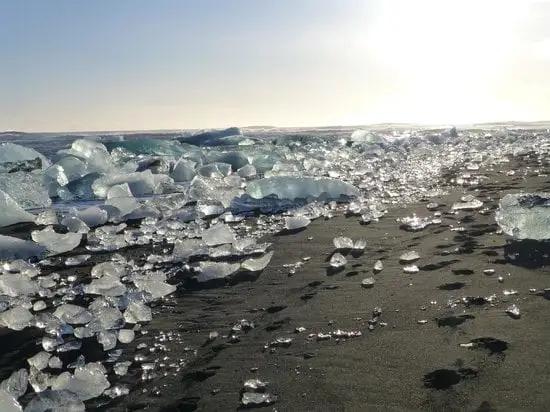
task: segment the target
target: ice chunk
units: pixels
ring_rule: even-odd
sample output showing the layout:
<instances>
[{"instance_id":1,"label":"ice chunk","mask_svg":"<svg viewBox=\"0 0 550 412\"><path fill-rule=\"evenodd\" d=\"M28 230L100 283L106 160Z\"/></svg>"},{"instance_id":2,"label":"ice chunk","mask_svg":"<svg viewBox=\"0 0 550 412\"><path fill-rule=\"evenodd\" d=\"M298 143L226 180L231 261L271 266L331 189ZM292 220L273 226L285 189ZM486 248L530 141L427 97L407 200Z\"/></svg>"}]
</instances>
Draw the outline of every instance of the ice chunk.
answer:
<instances>
[{"instance_id":1,"label":"ice chunk","mask_svg":"<svg viewBox=\"0 0 550 412\"><path fill-rule=\"evenodd\" d=\"M504 233L517 239L522 239L545 240L550 239L550 193L522 193L520 194L509 194L503 197L499 203L499 208L495 215L496 221Z\"/></svg>"},{"instance_id":2,"label":"ice chunk","mask_svg":"<svg viewBox=\"0 0 550 412\"><path fill-rule=\"evenodd\" d=\"M135 332L131 329L123 329L119 331L118 335L118 339L121 343L126 344L131 343L135 338Z\"/></svg>"},{"instance_id":3,"label":"ice chunk","mask_svg":"<svg viewBox=\"0 0 550 412\"><path fill-rule=\"evenodd\" d=\"M28 259L32 257L43 257L46 253L46 248L43 246L34 242L24 240L8 236L0 235L0 259L10 260L13 259Z\"/></svg>"},{"instance_id":4,"label":"ice chunk","mask_svg":"<svg viewBox=\"0 0 550 412\"><path fill-rule=\"evenodd\" d=\"M3 412L22 412L22 407L13 396L4 390L0 388L0 410Z\"/></svg>"},{"instance_id":5,"label":"ice chunk","mask_svg":"<svg viewBox=\"0 0 550 412\"><path fill-rule=\"evenodd\" d=\"M93 318L91 322L86 326L93 332L98 332L104 330L119 329L123 327L125 323L123 316L119 309L111 306L105 303L99 302L96 306L87 308L92 312Z\"/></svg>"},{"instance_id":6,"label":"ice chunk","mask_svg":"<svg viewBox=\"0 0 550 412\"><path fill-rule=\"evenodd\" d=\"M292 216L294 217L289 217L285 218L285 222L284 229L287 230L291 231L296 230L307 227L311 222L311 220L305 216Z\"/></svg>"},{"instance_id":7,"label":"ice chunk","mask_svg":"<svg viewBox=\"0 0 550 412\"><path fill-rule=\"evenodd\" d=\"M67 390L74 393L83 401L100 396L110 385L109 381L107 380L105 368L98 362L87 363L84 367L77 367L72 376L69 372L65 372L58 376L52 383L52 390Z\"/></svg>"},{"instance_id":8,"label":"ice chunk","mask_svg":"<svg viewBox=\"0 0 550 412\"><path fill-rule=\"evenodd\" d=\"M334 253L331 258L329 263L332 267L336 268L340 268L346 265L347 264L347 260L342 254L338 253Z\"/></svg>"},{"instance_id":9,"label":"ice chunk","mask_svg":"<svg viewBox=\"0 0 550 412\"><path fill-rule=\"evenodd\" d=\"M248 164L238 169L237 172L238 175L243 178L252 178L256 176L257 175L257 171L254 165L250 164Z\"/></svg>"},{"instance_id":10,"label":"ice chunk","mask_svg":"<svg viewBox=\"0 0 550 412\"><path fill-rule=\"evenodd\" d=\"M0 385L0 389L7 393L15 399L17 399L24 395L27 389L28 385L28 373L26 369L19 369L11 374L9 378L3 381Z\"/></svg>"},{"instance_id":11,"label":"ice chunk","mask_svg":"<svg viewBox=\"0 0 550 412\"><path fill-rule=\"evenodd\" d=\"M333 243L336 249L339 250L351 249L355 246L353 240L347 237L339 236L340 237L336 237L333 239Z\"/></svg>"},{"instance_id":12,"label":"ice chunk","mask_svg":"<svg viewBox=\"0 0 550 412\"><path fill-rule=\"evenodd\" d=\"M419 268L415 265L408 265L403 267L403 272L408 274L412 274L417 273L419 272Z\"/></svg>"},{"instance_id":13,"label":"ice chunk","mask_svg":"<svg viewBox=\"0 0 550 412\"><path fill-rule=\"evenodd\" d=\"M413 262L419 259L420 257L420 255L415 251L407 251L400 255L400 259L399 257L400 262L407 263Z\"/></svg>"},{"instance_id":14,"label":"ice chunk","mask_svg":"<svg viewBox=\"0 0 550 412\"><path fill-rule=\"evenodd\" d=\"M85 412L85 405L77 395L67 390L46 390L37 394L33 397L25 408L25 412L48 412L52 411L75 412Z\"/></svg>"},{"instance_id":15,"label":"ice chunk","mask_svg":"<svg viewBox=\"0 0 550 412\"><path fill-rule=\"evenodd\" d=\"M102 198L106 198L109 190L112 186L118 185L123 183L127 183L133 195L140 196L154 193L155 183L155 178L150 170L145 170L147 171L122 174L118 174L116 173L101 177L92 184L92 188L96 196Z\"/></svg>"},{"instance_id":16,"label":"ice chunk","mask_svg":"<svg viewBox=\"0 0 550 412\"><path fill-rule=\"evenodd\" d=\"M34 368L39 371L44 369L48 366L51 355L45 351L41 351L35 355L30 358L27 359L27 362L31 368Z\"/></svg>"},{"instance_id":17,"label":"ice chunk","mask_svg":"<svg viewBox=\"0 0 550 412\"><path fill-rule=\"evenodd\" d=\"M75 249L81 243L82 237L82 233L72 233L60 234L55 232L51 226L49 226L40 231L36 230L31 232L31 236L34 241L43 246L49 251L51 255L60 254Z\"/></svg>"},{"instance_id":18,"label":"ice chunk","mask_svg":"<svg viewBox=\"0 0 550 412\"><path fill-rule=\"evenodd\" d=\"M26 222L33 222L36 220L36 216L24 210L18 205L16 201L7 194L0 189L0 227L12 225L17 223Z\"/></svg>"},{"instance_id":19,"label":"ice chunk","mask_svg":"<svg viewBox=\"0 0 550 412\"><path fill-rule=\"evenodd\" d=\"M291 199L304 198L308 199L313 198L339 199L341 196L354 197L359 196L359 190L355 187L340 180L325 178L295 177L289 176L275 176L254 181L248 184L246 191L248 195L255 199L261 199L273 195L280 199Z\"/></svg>"},{"instance_id":20,"label":"ice chunk","mask_svg":"<svg viewBox=\"0 0 550 412\"><path fill-rule=\"evenodd\" d=\"M84 292L90 294L94 294L108 296L119 296L123 295L126 291L126 286L120 282L119 277L111 276L104 276L98 279L93 279L91 283L84 286Z\"/></svg>"},{"instance_id":21,"label":"ice chunk","mask_svg":"<svg viewBox=\"0 0 550 412\"><path fill-rule=\"evenodd\" d=\"M358 240L354 242L353 249L356 250L364 250L366 247L367 243L366 239L358 239Z\"/></svg>"},{"instance_id":22,"label":"ice chunk","mask_svg":"<svg viewBox=\"0 0 550 412\"><path fill-rule=\"evenodd\" d=\"M90 229L87 224L77 217L73 216L67 216L62 219L60 223L66 227L69 232L76 233L89 233Z\"/></svg>"},{"instance_id":23,"label":"ice chunk","mask_svg":"<svg viewBox=\"0 0 550 412\"><path fill-rule=\"evenodd\" d=\"M373 267L373 271L376 273L378 273L382 271L383 269L383 262L381 260L377 260L374 265Z\"/></svg>"},{"instance_id":24,"label":"ice chunk","mask_svg":"<svg viewBox=\"0 0 550 412\"><path fill-rule=\"evenodd\" d=\"M76 211L75 215L80 219L88 226L92 228L104 225L108 219L108 215L107 211L96 206L92 206L83 210Z\"/></svg>"},{"instance_id":25,"label":"ice chunk","mask_svg":"<svg viewBox=\"0 0 550 412\"><path fill-rule=\"evenodd\" d=\"M38 284L34 281L29 278L26 274L16 273L18 274L10 274L6 274L0 275L0 294L6 295L11 297L24 296L32 296L38 293L39 289Z\"/></svg>"},{"instance_id":26,"label":"ice chunk","mask_svg":"<svg viewBox=\"0 0 550 412\"><path fill-rule=\"evenodd\" d=\"M196 162L182 157L177 161L171 174L171 176L175 181L180 182L191 181L195 175Z\"/></svg>"},{"instance_id":27,"label":"ice chunk","mask_svg":"<svg viewBox=\"0 0 550 412\"><path fill-rule=\"evenodd\" d=\"M133 195L127 182L122 184L118 184L111 187L109 189L107 193L106 198L109 199L121 197L133 197Z\"/></svg>"},{"instance_id":28,"label":"ice chunk","mask_svg":"<svg viewBox=\"0 0 550 412\"><path fill-rule=\"evenodd\" d=\"M371 288L373 287L375 283L375 279L373 277L370 277L363 279L361 283L361 286L365 288Z\"/></svg>"},{"instance_id":29,"label":"ice chunk","mask_svg":"<svg viewBox=\"0 0 550 412\"><path fill-rule=\"evenodd\" d=\"M219 163L211 163L200 167L197 171L199 175L210 178L214 177L221 178L227 176L231 174L231 165L224 163Z\"/></svg>"},{"instance_id":30,"label":"ice chunk","mask_svg":"<svg viewBox=\"0 0 550 412\"><path fill-rule=\"evenodd\" d=\"M115 348L117 343L118 333L115 331L100 331L97 337L98 343L102 345L104 351L108 351L113 349Z\"/></svg>"},{"instance_id":31,"label":"ice chunk","mask_svg":"<svg viewBox=\"0 0 550 412\"><path fill-rule=\"evenodd\" d=\"M58 210L54 209L46 209L41 212L40 212L36 218L35 223L38 225L55 225L59 223L60 213Z\"/></svg>"},{"instance_id":32,"label":"ice chunk","mask_svg":"<svg viewBox=\"0 0 550 412\"><path fill-rule=\"evenodd\" d=\"M115 262L104 262L97 264L92 268L91 273L92 278L100 278L104 276L109 276L113 277L120 278L128 274L127 267L123 264Z\"/></svg>"},{"instance_id":33,"label":"ice chunk","mask_svg":"<svg viewBox=\"0 0 550 412\"><path fill-rule=\"evenodd\" d=\"M277 401L277 397L269 393L265 392L242 392L241 402L244 407L258 407L264 405L269 405Z\"/></svg>"},{"instance_id":34,"label":"ice chunk","mask_svg":"<svg viewBox=\"0 0 550 412\"><path fill-rule=\"evenodd\" d=\"M518 306L514 304L510 305L512 306L507 307L505 311L508 315L514 319L518 319L521 318L521 312Z\"/></svg>"},{"instance_id":35,"label":"ice chunk","mask_svg":"<svg viewBox=\"0 0 550 412\"><path fill-rule=\"evenodd\" d=\"M80 255L72 256L68 257L65 261L65 265L68 266L77 266L81 265L91 258L91 255L87 254L83 254L85 255Z\"/></svg>"},{"instance_id":36,"label":"ice chunk","mask_svg":"<svg viewBox=\"0 0 550 412\"><path fill-rule=\"evenodd\" d=\"M208 229L202 232L202 238L207 246L214 246L234 242L236 239L234 231L231 227L227 225L222 223L217 224L212 226Z\"/></svg>"},{"instance_id":37,"label":"ice chunk","mask_svg":"<svg viewBox=\"0 0 550 412\"><path fill-rule=\"evenodd\" d=\"M16 162L28 160L34 160L38 157L41 161L41 168L49 167L50 163L46 157L39 152L31 148L12 143L6 142L0 143L0 163L12 162Z\"/></svg>"},{"instance_id":38,"label":"ice chunk","mask_svg":"<svg viewBox=\"0 0 550 412\"><path fill-rule=\"evenodd\" d=\"M273 251L267 253L263 256L259 258L251 258L246 260L241 264L241 268L245 270L254 272L263 270L269 263L274 253Z\"/></svg>"},{"instance_id":39,"label":"ice chunk","mask_svg":"<svg viewBox=\"0 0 550 412\"><path fill-rule=\"evenodd\" d=\"M20 306L17 306L4 312L0 313L0 324L17 331L22 330L28 326L33 318L33 315L29 311L29 310Z\"/></svg>"},{"instance_id":40,"label":"ice chunk","mask_svg":"<svg viewBox=\"0 0 550 412\"><path fill-rule=\"evenodd\" d=\"M124 318L127 323L136 324L142 322L148 322L152 320L152 311L144 302L132 300L128 305L124 313Z\"/></svg>"},{"instance_id":41,"label":"ice chunk","mask_svg":"<svg viewBox=\"0 0 550 412\"><path fill-rule=\"evenodd\" d=\"M401 223L403 229L411 231L419 231L434 223L430 217L419 217L414 213L412 217L407 217L397 218L397 222Z\"/></svg>"},{"instance_id":42,"label":"ice chunk","mask_svg":"<svg viewBox=\"0 0 550 412\"><path fill-rule=\"evenodd\" d=\"M139 279L135 279L134 284L141 290L150 293L153 299L158 299L162 297L166 296L174 292L178 288L174 285L170 285L162 281L155 280Z\"/></svg>"},{"instance_id":43,"label":"ice chunk","mask_svg":"<svg viewBox=\"0 0 550 412\"><path fill-rule=\"evenodd\" d=\"M236 263L236 264L221 262L200 262L199 265L200 272L196 279L199 282L206 282L212 280L225 278L237 272L240 268L240 264Z\"/></svg>"},{"instance_id":44,"label":"ice chunk","mask_svg":"<svg viewBox=\"0 0 550 412\"><path fill-rule=\"evenodd\" d=\"M48 207L52 204L48 188L43 183L43 177L39 174L20 172L6 174L0 174L0 189L11 197L22 209Z\"/></svg>"},{"instance_id":45,"label":"ice chunk","mask_svg":"<svg viewBox=\"0 0 550 412\"><path fill-rule=\"evenodd\" d=\"M479 200L474 198L474 199L467 201L458 202L453 204L452 206L452 210L475 210L479 209L483 206L483 202Z\"/></svg>"},{"instance_id":46,"label":"ice chunk","mask_svg":"<svg viewBox=\"0 0 550 412\"><path fill-rule=\"evenodd\" d=\"M30 172L34 170L42 169L42 161L40 157L36 157L38 158L28 160L24 160L5 162L0 162L0 173L12 173L20 171L26 172Z\"/></svg>"},{"instance_id":47,"label":"ice chunk","mask_svg":"<svg viewBox=\"0 0 550 412\"><path fill-rule=\"evenodd\" d=\"M92 315L87 309L77 305L71 304L64 304L58 307L57 307L53 315L65 323L72 324L85 324L89 322L93 319Z\"/></svg>"}]
</instances>

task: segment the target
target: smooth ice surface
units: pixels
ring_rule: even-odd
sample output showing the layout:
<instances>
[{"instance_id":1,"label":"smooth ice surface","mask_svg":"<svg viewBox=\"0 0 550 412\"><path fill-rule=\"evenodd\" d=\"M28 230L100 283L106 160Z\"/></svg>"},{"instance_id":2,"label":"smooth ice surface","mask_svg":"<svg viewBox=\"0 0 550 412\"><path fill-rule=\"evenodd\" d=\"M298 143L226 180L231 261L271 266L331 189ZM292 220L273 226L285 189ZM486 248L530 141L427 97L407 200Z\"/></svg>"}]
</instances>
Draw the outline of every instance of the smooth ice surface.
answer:
<instances>
[{"instance_id":1,"label":"smooth ice surface","mask_svg":"<svg viewBox=\"0 0 550 412\"><path fill-rule=\"evenodd\" d=\"M202 238L204 242L207 246L213 246L230 243L234 242L236 239L235 234L232 228L224 223L219 223L202 232Z\"/></svg>"},{"instance_id":2,"label":"smooth ice surface","mask_svg":"<svg viewBox=\"0 0 550 412\"><path fill-rule=\"evenodd\" d=\"M332 267L336 268L340 268L346 265L347 263L347 259L341 254L337 252L333 254L329 262Z\"/></svg>"},{"instance_id":3,"label":"smooth ice surface","mask_svg":"<svg viewBox=\"0 0 550 412\"><path fill-rule=\"evenodd\" d=\"M240 268L240 264L236 263L236 264L221 262L200 262L199 265L200 272L196 279L199 282L206 282L212 280L225 278L237 272Z\"/></svg>"},{"instance_id":4,"label":"smooth ice surface","mask_svg":"<svg viewBox=\"0 0 550 412\"><path fill-rule=\"evenodd\" d=\"M22 208L19 205L13 198L1 190L0 191L0 226L7 226L23 222L33 222L36 220L36 216L26 211Z\"/></svg>"},{"instance_id":5,"label":"smooth ice surface","mask_svg":"<svg viewBox=\"0 0 550 412\"><path fill-rule=\"evenodd\" d=\"M0 143L0 163L13 162L28 160L33 160L40 157L42 164L42 168L48 167L50 163L46 157L37 151L29 147L23 146L16 144L8 142Z\"/></svg>"},{"instance_id":6,"label":"smooth ice surface","mask_svg":"<svg viewBox=\"0 0 550 412\"><path fill-rule=\"evenodd\" d=\"M88 227L92 228L103 225L108 221L108 215L107 211L96 206L92 206L85 209L74 212L75 216L82 220Z\"/></svg>"},{"instance_id":7,"label":"smooth ice surface","mask_svg":"<svg viewBox=\"0 0 550 412\"><path fill-rule=\"evenodd\" d=\"M56 390L46 390L35 395L28 404L25 409L25 412L62 412L85 412L85 405L77 395L69 391L63 390L58 391Z\"/></svg>"},{"instance_id":8,"label":"smooth ice surface","mask_svg":"<svg viewBox=\"0 0 550 412\"><path fill-rule=\"evenodd\" d=\"M22 408L21 406L13 396L4 390L0 388L0 410L3 412L21 412Z\"/></svg>"},{"instance_id":9,"label":"smooth ice surface","mask_svg":"<svg viewBox=\"0 0 550 412\"><path fill-rule=\"evenodd\" d=\"M307 227L311 222L311 220L305 216L292 216L294 217L289 217L285 218L285 222L284 229L292 231L293 230L295 230Z\"/></svg>"},{"instance_id":10,"label":"smooth ice surface","mask_svg":"<svg viewBox=\"0 0 550 412\"><path fill-rule=\"evenodd\" d=\"M112 186L127 183L133 195L138 196L150 194L154 193L155 183L154 177L150 169L142 172L137 172L122 174L112 174L99 178L92 184L92 188L96 196L102 198L106 198L109 190Z\"/></svg>"},{"instance_id":11,"label":"smooth ice surface","mask_svg":"<svg viewBox=\"0 0 550 412\"><path fill-rule=\"evenodd\" d=\"M36 230L31 232L31 236L34 241L43 246L52 254L60 254L74 249L79 246L82 239L82 233L68 233L64 234L56 233L53 228L53 227L49 226L41 230Z\"/></svg>"},{"instance_id":12,"label":"smooth ice surface","mask_svg":"<svg viewBox=\"0 0 550 412\"><path fill-rule=\"evenodd\" d=\"M406 263L413 262L419 259L420 257L420 255L415 251L408 251L403 253L402 253L399 258L400 262L404 262Z\"/></svg>"},{"instance_id":13,"label":"smooth ice surface","mask_svg":"<svg viewBox=\"0 0 550 412\"><path fill-rule=\"evenodd\" d=\"M32 208L49 207L52 203L48 188L44 185L42 176L38 174L22 172L17 172L8 174L0 173L0 189L6 193L16 201L24 209Z\"/></svg>"},{"instance_id":14,"label":"smooth ice surface","mask_svg":"<svg viewBox=\"0 0 550 412\"><path fill-rule=\"evenodd\" d=\"M250 258L242 262L241 267L245 270L254 272L255 271L260 271L264 269L269 263L275 251L267 252L264 256L257 258Z\"/></svg>"},{"instance_id":15,"label":"smooth ice surface","mask_svg":"<svg viewBox=\"0 0 550 412\"><path fill-rule=\"evenodd\" d=\"M250 183L246 189L247 194L256 199L261 199L274 194L278 199L319 198L323 196L330 199L336 199L343 195L351 197L355 197L359 195L359 190L354 186L339 180L326 178L290 177L292 176L276 176L258 180Z\"/></svg>"},{"instance_id":16,"label":"smooth ice surface","mask_svg":"<svg viewBox=\"0 0 550 412\"><path fill-rule=\"evenodd\" d=\"M494 218L504 233L517 239L545 240L550 239L550 193L542 193L535 193L509 194L500 199L499 207Z\"/></svg>"},{"instance_id":17,"label":"smooth ice surface","mask_svg":"<svg viewBox=\"0 0 550 412\"><path fill-rule=\"evenodd\" d=\"M64 372L55 379L52 384L52 390L67 390L74 393L83 401L100 396L110 385L109 381L107 380L104 367L98 362L87 363L84 367L77 367L74 372L74 375L68 372Z\"/></svg>"}]
</instances>

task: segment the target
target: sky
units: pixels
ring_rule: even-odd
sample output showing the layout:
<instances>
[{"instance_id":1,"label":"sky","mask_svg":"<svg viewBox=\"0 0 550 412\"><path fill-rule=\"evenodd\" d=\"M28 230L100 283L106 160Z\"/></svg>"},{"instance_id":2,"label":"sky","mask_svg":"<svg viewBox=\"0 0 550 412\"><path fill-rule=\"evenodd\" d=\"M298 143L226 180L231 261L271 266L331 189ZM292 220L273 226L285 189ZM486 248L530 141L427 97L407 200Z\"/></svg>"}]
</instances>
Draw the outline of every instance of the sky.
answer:
<instances>
[{"instance_id":1,"label":"sky","mask_svg":"<svg viewBox=\"0 0 550 412\"><path fill-rule=\"evenodd\" d=\"M295 126L360 125L387 122L458 124L481 122L550 120L550 0L134 0L0 0L0 130L59 131L198 129L256 125Z\"/></svg>"}]
</instances>

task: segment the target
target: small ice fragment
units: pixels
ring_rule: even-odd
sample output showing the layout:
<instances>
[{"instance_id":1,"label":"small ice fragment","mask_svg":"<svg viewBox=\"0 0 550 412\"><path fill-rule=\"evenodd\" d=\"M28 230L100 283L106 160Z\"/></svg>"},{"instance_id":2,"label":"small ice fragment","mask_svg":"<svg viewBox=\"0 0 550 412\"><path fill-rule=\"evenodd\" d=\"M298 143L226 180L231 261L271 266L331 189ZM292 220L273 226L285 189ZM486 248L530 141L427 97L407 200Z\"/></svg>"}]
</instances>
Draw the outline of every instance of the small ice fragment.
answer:
<instances>
[{"instance_id":1,"label":"small ice fragment","mask_svg":"<svg viewBox=\"0 0 550 412\"><path fill-rule=\"evenodd\" d=\"M85 308L72 304L65 304L56 308L56 311L52 314L63 322L69 324L85 324L91 321L93 318L92 314Z\"/></svg>"},{"instance_id":2,"label":"small ice fragment","mask_svg":"<svg viewBox=\"0 0 550 412\"><path fill-rule=\"evenodd\" d=\"M35 355L30 358L27 359L27 362L31 368L34 368L39 371L45 369L48 365L51 355L43 350Z\"/></svg>"},{"instance_id":3,"label":"small ice fragment","mask_svg":"<svg viewBox=\"0 0 550 412\"><path fill-rule=\"evenodd\" d=\"M32 239L37 243L43 246L52 254L60 254L75 249L80 243L82 239L82 233L72 233L60 234L55 232L51 226L49 226L40 231L36 230L31 232Z\"/></svg>"},{"instance_id":4,"label":"small ice fragment","mask_svg":"<svg viewBox=\"0 0 550 412\"><path fill-rule=\"evenodd\" d=\"M244 392L242 395L241 402L243 406L248 407L260 406L265 405L269 405L275 402L277 398L269 393Z\"/></svg>"},{"instance_id":5,"label":"small ice fragment","mask_svg":"<svg viewBox=\"0 0 550 412\"><path fill-rule=\"evenodd\" d=\"M36 312L41 311L47 308L47 303L42 300L40 300L33 303L33 311Z\"/></svg>"},{"instance_id":6,"label":"small ice fragment","mask_svg":"<svg viewBox=\"0 0 550 412\"><path fill-rule=\"evenodd\" d=\"M223 223L219 223L214 225L208 229L202 232L202 238L204 242L207 246L215 246L229 243L233 243L236 239L234 231L231 227Z\"/></svg>"},{"instance_id":7,"label":"small ice fragment","mask_svg":"<svg viewBox=\"0 0 550 412\"><path fill-rule=\"evenodd\" d=\"M219 337L219 333L216 331L211 331L208 336L208 341L213 341L217 339Z\"/></svg>"},{"instance_id":8,"label":"small ice fragment","mask_svg":"<svg viewBox=\"0 0 550 412\"><path fill-rule=\"evenodd\" d=\"M135 334L134 330L130 329L120 329L118 335L118 339L121 343L126 344L131 343L135 338Z\"/></svg>"},{"instance_id":9,"label":"small ice fragment","mask_svg":"<svg viewBox=\"0 0 550 412\"><path fill-rule=\"evenodd\" d=\"M49 360L48 367L54 369L61 369L63 366L62 362L60 358L56 356L52 356Z\"/></svg>"},{"instance_id":10,"label":"small ice fragment","mask_svg":"<svg viewBox=\"0 0 550 412\"><path fill-rule=\"evenodd\" d=\"M263 256L259 258L251 258L246 260L241 264L241 268L248 271L254 272L263 270L269 263L275 251L273 251L267 253Z\"/></svg>"},{"instance_id":11,"label":"small ice fragment","mask_svg":"<svg viewBox=\"0 0 550 412\"><path fill-rule=\"evenodd\" d=\"M430 217L419 217L415 214L411 217L404 217L397 219L397 223L401 223L402 229L409 231L419 231L434 223Z\"/></svg>"},{"instance_id":12,"label":"small ice fragment","mask_svg":"<svg viewBox=\"0 0 550 412\"><path fill-rule=\"evenodd\" d=\"M285 218L285 222L284 229L290 231L299 229L307 227L311 222L312 221L308 218L304 216L297 216L293 217L289 217Z\"/></svg>"},{"instance_id":13,"label":"small ice fragment","mask_svg":"<svg viewBox=\"0 0 550 412\"><path fill-rule=\"evenodd\" d=\"M222 262L200 262L199 264L200 272L196 278L198 282L205 282L216 279L222 279L228 277L236 272L241 268L239 263L234 264Z\"/></svg>"},{"instance_id":14,"label":"small ice fragment","mask_svg":"<svg viewBox=\"0 0 550 412\"><path fill-rule=\"evenodd\" d=\"M33 317L29 310L20 306L17 306L4 312L0 313L0 324L17 331L22 330L28 326Z\"/></svg>"},{"instance_id":15,"label":"small ice fragment","mask_svg":"<svg viewBox=\"0 0 550 412\"><path fill-rule=\"evenodd\" d=\"M417 321L418 324L423 325L427 323L428 321L424 319L420 320Z\"/></svg>"},{"instance_id":16,"label":"small ice fragment","mask_svg":"<svg viewBox=\"0 0 550 412\"><path fill-rule=\"evenodd\" d=\"M116 375L123 376L127 374L129 366L131 365L131 361L125 361L121 362L117 362L113 367L113 369Z\"/></svg>"},{"instance_id":17,"label":"small ice fragment","mask_svg":"<svg viewBox=\"0 0 550 412\"><path fill-rule=\"evenodd\" d=\"M66 267L67 266L76 266L81 265L92 257L88 254L83 254L85 255L79 255L68 257L65 262Z\"/></svg>"},{"instance_id":18,"label":"small ice fragment","mask_svg":"<svg viewBox=\"0 0 550 412\"><path fill-rule=\"evenodd\" d=\"M4 390L0 388L0 410L3 412L21 412L22 408L18 401L10 394Z\"/></svg>"},{"instance_id":19,"label":"small ice fragment","mask_svg":"<svg viewBox=\"0 0 550 412\"><path fill-rule=\"evenodd\" d=\"M454 203L452 206L452 210L475 210L479 209L483 206L483 202L479 200L474 198L475 199L463 202Z\"/></svg>"},{"instance_id":20,"label":"small ice fragment","mask_svg":"<svg viewBox=\"0 0 550 412\"><path fill-rule=\"evenodd\" d=\"M373 271L376 273L378 273L382 271L383 269L383 262L381 260L377 260L374 265L373 267Z\"/></svg>"},{"instance_id":21,"label":"small ice fragment","mask_svg":"<svg viewBox=\"0 0 550 412\"><path fill-rule=\"evenodd\" d=\"M102 364L98 362L91 362L82 367L77 367L75 370L73 375L68 372L63 373L53 380L51 387L55 390L68 390L76 394L83 401L100 396L110 385L110 384L106 377L106 371Z\"/></svg>"},{"instance_id":22,"label":"small ice fragment","mask_svg":"<svg viewBox=\"0 0 550 412\"><path fill-rule=\"evenodd\" d=\"M98 343L100 343L103 347L103 351L108 351L113 349L116 347L117 341L118 336L117 331L100 331L98 334L97 339Z\"/></svg>"},{"instance_id":23,"label":"small ice fragment","mask_svg":"<svg viewBox=\"0 0 550 412\"><path fill-rule=\"evenodd\" d=\"M508 315L514 319L519 319L521 316L521 312L518 306L514 304L510 305L505 311Z\"/></svg>"},{"instance_id":24,"label":"small ice fragment","mask_svg":"<svg viewBox=\"0 0 550 412\"><path fill-rule=\"evenodd\" d=\"M408 274L412 274L420 272L418 266L414 265L408 265L403 267L403 272Z\"/></svg>"},{"instance_id":25,"label":"small ice fragment","mask_svg":"<svg viewBox=\"0 0 550 412\"><path fill-rule=\"evenodd\" d=\"M399 261L403 263L411 263L419 259L420 257L420 255L415 251L409 251L405 252L400 256Z\"/></svg>"},{"instance_id":26,"label":"small ice fragment","mask_svg":"<svg viewBox=\"0 0 550 412\"><path fill-rule=\"evenodd\" d=\"M347 263L347 259L341 254L337 252L333 254L330 260L330 265L335 268L340 268L346 265Z\"/></svg>"},{"instance_id":27,"label":"small ice fragment","mask_svg":"<svg viewBox=\"0 0 550 412\"><path fill-rule=\"evenodd\" d=\"M246 381L245 381L243 386L245 391L254 392L260 392L265 390L269 382L265 382L258 379L250 379Z\"/></svg>"},{"instance_id":28,"label":"small ice fragment","mask_svg":"<svg viewBox=\"0 0 550 412\"><path fill-rule=\"evenodd\" d=\"M362 287L367 288L371 288L373 287L375 283L375 279L373 277L369 277L362 280L361 285Z\"/></svg>"},{"instance_id":29,"label":"small ice fragment","mask_svg":"<svg viewBox=\"0 0 550 412\"><path fill-rule=\"evenodd\" d=\"M347 237L339 236L340 237L336 237L332 240L334 245L337 250L343 250L352 249L354 246L353 240Z\"/></svg>"},{"instance_id":30,"label":"small ice fragment","mask_svg":"<svg viewBox=\"0 0 550 412\"><path fill-rule=\"evenodd\" d=\"M128 305L124 313L124 320L128 323L132 324L136 324L142 322L148 322L152 320L152 313L151 308L144 303L139 301L132 300Z\"/></svg>"},{"instance_id":31,"label":"small ice fragment","mask_svg":"<svg viewBox=\"0 0 550 412\"><path fill-rule=\"evenodd\" d=\"M28 385L28 373L26 369L19 369L11 374L10 377L3 381L0 385L0 390L4 391L15 399L17 399L24 395L27 389Z\"/></svg>"},{"instance_id":32,"label":"small ice fragment","mask_svg":"<svg viewBox=\"0 0 550 412\"><path fill-rule=\"evenodd\" d=\"M434 210L438 208L439 207L438 203L434 202L431 202L427 204L426 207L429 210Z\"/></svg>"},{"instance_id":33,"label":"small ice fragment","mask_svg":"<svg viewBox=\"0 0 550 412\"><path fill-rule=\"evenodd\" d=\"M356 250L364 250L366 247L367 243L366 239L358 239L358 240L354 242L353 249Z\"/></svg>"},{"instance_id":34,"label":"small ice fragment","mask_svg":"<svg viewBox=\"0 0 550 412\"><path fill-rule=\"evenodd\" d=\"M487 269L483 270L483 272L484 274L489 276L494 274L495 273L495 269Z\"/></svg>"}]
</instances>

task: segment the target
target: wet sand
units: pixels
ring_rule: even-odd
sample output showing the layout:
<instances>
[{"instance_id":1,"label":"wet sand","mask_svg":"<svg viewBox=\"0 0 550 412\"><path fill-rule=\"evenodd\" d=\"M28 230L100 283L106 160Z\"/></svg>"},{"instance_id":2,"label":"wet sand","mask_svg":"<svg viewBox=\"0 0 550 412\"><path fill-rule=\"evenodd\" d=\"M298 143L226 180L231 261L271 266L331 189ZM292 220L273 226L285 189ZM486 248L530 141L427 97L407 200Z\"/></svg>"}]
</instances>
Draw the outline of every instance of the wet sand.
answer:
<instances>
[{"instance_id":1,"label":"wet sand","mask_svg":"<svg viewBox=\"0 0 550 412\"><path fill-rule=\"evenodd\" d=\"M139 364L131 367L128 375L118 380L134 388L128 396L107 404L104 399L89 401L89 410L222 411L239 409L242 384L246 379L258 378L269 382L267 390L278 397L277 402L263 409L283 411L491 411L546 410L550 397L546 388L550 383L548 347L550 336L550 294L542 291L550 286L548 269L550 245L536 242L509 243L493 220L499 198L510 192L549 190L548 177L536 175L549 169L527 157L494 171L479 171L490 178L476 188L464 188L441 198L430 199L406 208L392 209L378 222L360 226L357 216L317 220L300 233L267 237L275 253L270 265L254 280L238 281L221 288L190 289L182 285L174 296L153 306L153 319L145 328L149 332L125 347L121 361L134 358L139 344L158 345L155 353L148 355L151 361L157 359L159 377L141 384ZM368 239L367 249L360 256L349 254L345 270L332 274L327 263L334 250L332 239L337 235ZM415 233L400 229L396 219L416 212L420 216L432 215L425 207L429 200L439 202L442 222ZM490 209L485 215L473 210L449 213L452 203L465 194L474 194ZM404 274L398 256L409 249L419 252L418 274ZM225 337L241 318L253 322L255 327L230 344ZM345 339L316 340L308 335L338 331L362 331L362 336ZM289 347L266 348L266 344L280 337L294 338ZM504 312L513 302L521 308L521 319L514 319ZM361 280L372 275L377 281L372 289L361 288ZM378 258L384 262L383 272L373 275L372 267ZM374 308L381 307L382 315L369 331ZM145 247L126 252L141 258L151 251ZM284 265L303 262L292 276ZM103 356L90 345L88 360ZM521 166L522 172L508 177L505 171ZM209 343L209 332L219 331L220 337ZM96 256L84 267L65 271L88 270ZM8 367L4 356L0 363L0 372ZM503 290L517 290L518 295L504 295ZM494 275L483 274L483 269L495 269ZM306 332L294 333L297 326L306 328ZM452 308L447 303L463 300ZM483 298L497 295L490 303ZM527 165L532 172L523 173ZM472 347L459 346L474 342ZM450 230L462 226L462 231Z\"/></svg>"}]
</instances>

